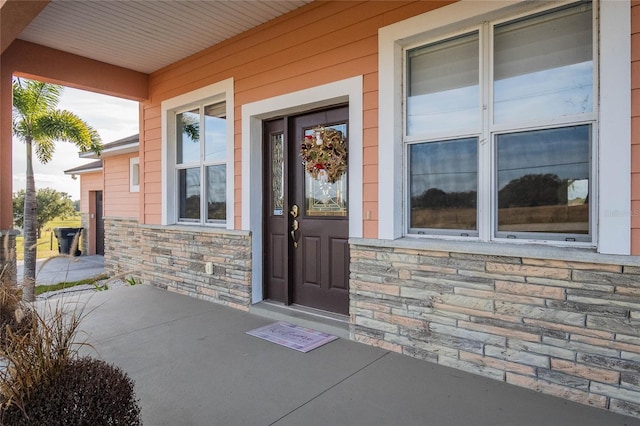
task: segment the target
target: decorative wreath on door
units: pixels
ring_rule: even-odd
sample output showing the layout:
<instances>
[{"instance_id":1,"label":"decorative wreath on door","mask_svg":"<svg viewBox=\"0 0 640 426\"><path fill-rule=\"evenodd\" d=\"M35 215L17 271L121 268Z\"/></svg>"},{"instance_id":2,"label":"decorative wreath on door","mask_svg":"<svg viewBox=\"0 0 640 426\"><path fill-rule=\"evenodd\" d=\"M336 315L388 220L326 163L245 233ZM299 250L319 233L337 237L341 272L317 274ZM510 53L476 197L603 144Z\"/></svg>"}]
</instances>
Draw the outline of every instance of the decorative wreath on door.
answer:
<instances>
[{"instance_id":1,"label":"decorative wreath on door","mask_svg":"<svg viewBox=\"0 0 640 426\"><path fill-rule=\"evenodd\" d=\"M312 134L305 137L301 145L300 155L306 171L316 180L334 183L347 171L347 149L342 132L329 128L317 127L313 129Z\"/></svg>"}]
</instances>

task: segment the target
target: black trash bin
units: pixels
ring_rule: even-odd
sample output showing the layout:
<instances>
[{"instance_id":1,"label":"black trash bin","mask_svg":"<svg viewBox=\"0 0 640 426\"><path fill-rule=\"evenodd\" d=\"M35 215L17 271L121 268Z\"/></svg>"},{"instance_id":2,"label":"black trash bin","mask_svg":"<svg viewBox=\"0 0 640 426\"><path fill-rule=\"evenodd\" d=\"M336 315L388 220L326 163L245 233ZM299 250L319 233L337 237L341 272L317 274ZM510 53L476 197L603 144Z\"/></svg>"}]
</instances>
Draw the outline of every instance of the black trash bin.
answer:
<instances>
[{"instance_id":1,"label":"black trash bin","mask_svg":"<svg viewBox=\"0 0 640 426\"><path fill-rule=\"evenodd\" d=\"M81 233L83 228L69 228L57 227L52 230L58 241L58 249L60 254L71 254L71 249L74 244L74 239L76 244L74 256L80 256L81 252L79 248L80 241L79 241Z\"/></svg>"}]
</instances>

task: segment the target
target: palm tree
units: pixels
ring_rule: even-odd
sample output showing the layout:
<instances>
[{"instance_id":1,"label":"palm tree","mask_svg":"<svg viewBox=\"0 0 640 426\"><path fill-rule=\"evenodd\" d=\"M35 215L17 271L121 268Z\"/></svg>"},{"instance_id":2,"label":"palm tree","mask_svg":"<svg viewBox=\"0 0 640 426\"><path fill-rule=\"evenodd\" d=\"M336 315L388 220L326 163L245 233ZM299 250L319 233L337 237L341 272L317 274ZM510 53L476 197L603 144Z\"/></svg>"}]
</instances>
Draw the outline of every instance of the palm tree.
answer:
<instances>
[{"instance_id":1,"label":"palm tree","mask_svg":"<svg viewBox=\"0 0 640 426\"><path fill-rule=\"evenodd\" d=\"M102 148L101 139L97 132L76 115L68 111L56 109L63 90L62 86L36 81L16 78L13 83L13 134L26 144L26 186L24 206L24 255L23 300L34 301L34 293L36 268L37 228L36 194L32 158L34 149L38 159L43 165L50 161L55 150L55 141L63 141L73 143L83 152L92 151L100 155Z\"/></svg>"}]
</instances>

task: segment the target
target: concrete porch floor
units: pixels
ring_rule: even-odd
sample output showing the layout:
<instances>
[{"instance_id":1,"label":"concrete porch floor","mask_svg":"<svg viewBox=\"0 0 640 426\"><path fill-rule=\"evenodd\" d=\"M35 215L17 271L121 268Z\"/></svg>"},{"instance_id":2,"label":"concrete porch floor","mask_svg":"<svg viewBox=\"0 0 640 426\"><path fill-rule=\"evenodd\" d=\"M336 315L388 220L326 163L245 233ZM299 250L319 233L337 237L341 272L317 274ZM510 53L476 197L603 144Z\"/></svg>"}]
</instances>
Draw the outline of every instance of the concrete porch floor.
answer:
<instances>
[{"instance_id":1,"label":"concrete porch floor","mask_svg":"<svg viewBox=\"0 0 640 426\"><path fill-rule=\"evenodd\" d=\"M343 339L339 339L305 354L247 335L246 331L271 323L271 319L165 291L146 285L130 287L89 294L69 295L59 300L84 303L86 316L81 327L101 358L122 368L135 382L145 425L640 425L640 420L571 402Z\"/></svg>"}]
</instances>

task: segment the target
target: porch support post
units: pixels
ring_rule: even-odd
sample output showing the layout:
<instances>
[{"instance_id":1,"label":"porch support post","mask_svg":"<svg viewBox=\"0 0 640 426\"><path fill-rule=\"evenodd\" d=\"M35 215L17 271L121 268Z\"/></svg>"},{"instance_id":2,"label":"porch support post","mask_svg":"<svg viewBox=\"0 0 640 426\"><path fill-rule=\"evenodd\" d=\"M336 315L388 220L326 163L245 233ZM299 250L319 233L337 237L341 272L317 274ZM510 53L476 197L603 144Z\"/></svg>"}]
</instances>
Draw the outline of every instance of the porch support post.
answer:
<instances>
[{"instance_id":1,"label":"porch support post","mask_svg":"<svg viewBox=\"0 0 640 426\"><path fill-rule=\"evenodd\" d=\"M12 183L12 74L0 61L0 271L3 275L2 282L8 282L12 285L17 284L15 250L15 237L18 233L13 230Z\"/></svg>"}]
</instances>

